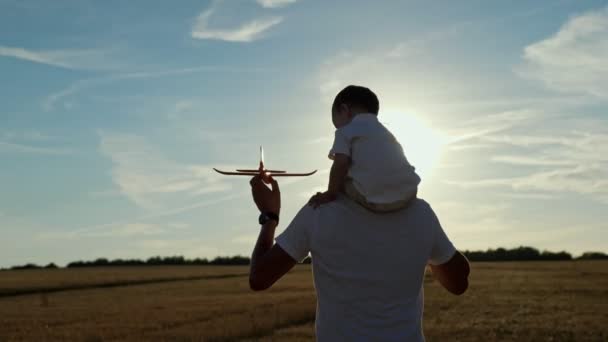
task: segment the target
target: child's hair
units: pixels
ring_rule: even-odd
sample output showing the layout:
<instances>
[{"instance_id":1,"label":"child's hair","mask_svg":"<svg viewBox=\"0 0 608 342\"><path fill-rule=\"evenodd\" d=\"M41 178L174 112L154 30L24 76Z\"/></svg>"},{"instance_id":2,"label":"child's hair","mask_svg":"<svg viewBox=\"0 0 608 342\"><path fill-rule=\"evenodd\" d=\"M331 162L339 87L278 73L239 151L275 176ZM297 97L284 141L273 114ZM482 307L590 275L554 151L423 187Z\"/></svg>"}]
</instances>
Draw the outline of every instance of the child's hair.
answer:
<instances>
[{"instance_id":1,"label":"child's hair","mask_svg":"<svg viewBox=\"0 0 608 342\"><path fill-rule=\"evenodd\" d=\"M369 88L353 85L349 85L338 93L335 98L332 107L332 112L337 110L338 107L342 104L346 104L350 106L356 106L361 107L369 112L377 115L379 110L379 102L377 96Z\"/></svg>"}]
</instances>

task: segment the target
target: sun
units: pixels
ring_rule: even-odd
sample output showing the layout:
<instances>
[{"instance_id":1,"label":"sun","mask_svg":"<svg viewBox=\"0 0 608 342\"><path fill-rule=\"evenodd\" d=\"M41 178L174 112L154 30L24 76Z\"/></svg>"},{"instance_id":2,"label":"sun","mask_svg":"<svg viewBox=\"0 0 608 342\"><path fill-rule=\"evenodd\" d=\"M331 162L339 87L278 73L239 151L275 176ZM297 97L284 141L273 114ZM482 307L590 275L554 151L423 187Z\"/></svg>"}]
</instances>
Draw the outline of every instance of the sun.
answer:
<instances>
[{"instance_id":1,"label":"sun","mask_svg":"<svg viewBox=\"0 0 608 342\"><path fill-rule=\"evenodd\" d=\"M410 163L415 167L417 172L423 180L431 178L436 170L439 163L442 151L448 140L446 136L442 134L437 130L433 129L428 125L414 115L409 115L397 112L383 112L379 119L393 134L401 144L405 155Z\"/></svg>"}]
</instances>

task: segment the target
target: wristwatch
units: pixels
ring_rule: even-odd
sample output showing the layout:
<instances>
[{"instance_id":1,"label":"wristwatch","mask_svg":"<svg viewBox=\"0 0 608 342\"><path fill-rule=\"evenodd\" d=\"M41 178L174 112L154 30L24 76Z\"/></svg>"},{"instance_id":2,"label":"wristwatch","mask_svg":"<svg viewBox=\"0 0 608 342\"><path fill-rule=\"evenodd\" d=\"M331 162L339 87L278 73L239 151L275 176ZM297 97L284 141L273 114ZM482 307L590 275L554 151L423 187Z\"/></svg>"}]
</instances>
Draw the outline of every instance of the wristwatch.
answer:
<instances>
[{"instance_id":1,"label":"wristwatch","mask_svg":"<svg viewBox=\"0 0 608 342\"><path fill-rule=\"evenodd\" d=\"M272 212L262 212L260 215L258 220L259 224L263 225L269 221L271 220L275 220L278 224L279 220L279 216L276 214Z\"/></svg>"}]
</instances>

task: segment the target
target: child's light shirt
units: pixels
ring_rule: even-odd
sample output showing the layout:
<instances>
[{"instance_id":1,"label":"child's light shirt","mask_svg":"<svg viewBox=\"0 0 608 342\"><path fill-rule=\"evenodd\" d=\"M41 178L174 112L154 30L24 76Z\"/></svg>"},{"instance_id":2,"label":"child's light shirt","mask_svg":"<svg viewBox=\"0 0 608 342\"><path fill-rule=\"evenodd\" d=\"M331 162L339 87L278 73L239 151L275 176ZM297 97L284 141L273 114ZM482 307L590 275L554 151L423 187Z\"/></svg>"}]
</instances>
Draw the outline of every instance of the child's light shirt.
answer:
<instances>
[{"instance_id":1,"label":"child's light shirt","mask_svg":"<svg viewBox=\"0 0 608 342\"><path fill-rule=\"evenodd\" d=\"M382 204L402 201L415 192L421 179L416 173L404 154L402 147L389 130L379 122L375 114L358 114L346 125L336 130L334 142L328 157L332 160L335 154L344 154L350 157L351 161L347 177L351 179L352 183L358 192L365 197L368 202Z\"/></svg>"}]
</instances>

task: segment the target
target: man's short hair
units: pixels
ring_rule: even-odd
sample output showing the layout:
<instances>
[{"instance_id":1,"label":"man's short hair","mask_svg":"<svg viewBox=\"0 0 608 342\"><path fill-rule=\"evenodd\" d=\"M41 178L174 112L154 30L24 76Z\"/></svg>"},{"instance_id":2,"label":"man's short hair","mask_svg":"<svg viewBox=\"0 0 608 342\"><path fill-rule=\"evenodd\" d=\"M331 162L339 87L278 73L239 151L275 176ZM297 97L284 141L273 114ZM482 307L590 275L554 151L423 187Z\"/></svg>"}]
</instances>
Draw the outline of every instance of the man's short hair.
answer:
<instances>
[{"instance_id":1,"label":"man's short hair","mask_svg":"<svg viewBox=\"0 0 608 342\"><path fill-rule=\"evenodd\" d=\"M362 108L373 114L378 114L379 108L379 102L377 96L369 88L353 85L349 85L338 93L335 98L332 107L332 112L336 111L341 104L346 104L350 106L357 106Z\"/></svg>"}]
</instances>

